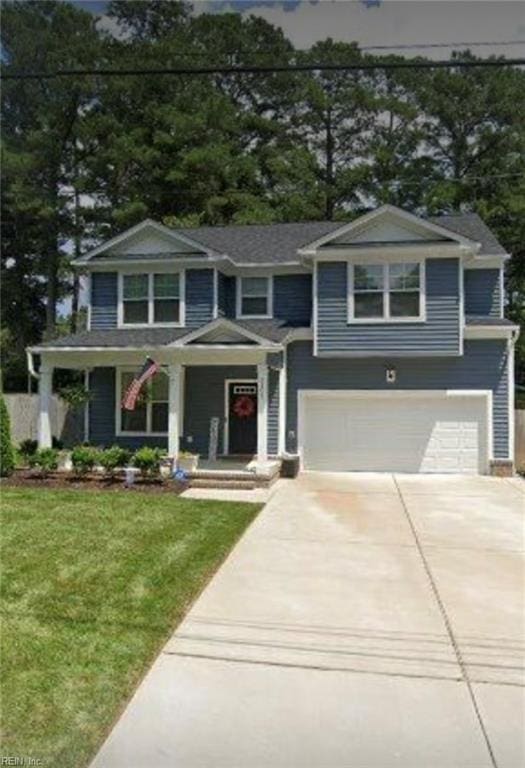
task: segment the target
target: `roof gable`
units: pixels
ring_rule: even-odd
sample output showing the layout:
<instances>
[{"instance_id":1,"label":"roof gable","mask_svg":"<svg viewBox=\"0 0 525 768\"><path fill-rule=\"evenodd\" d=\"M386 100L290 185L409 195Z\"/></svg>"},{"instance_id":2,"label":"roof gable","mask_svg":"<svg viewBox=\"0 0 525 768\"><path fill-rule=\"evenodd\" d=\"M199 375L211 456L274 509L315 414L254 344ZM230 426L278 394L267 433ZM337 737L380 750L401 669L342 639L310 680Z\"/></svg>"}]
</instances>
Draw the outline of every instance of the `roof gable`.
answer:
<instances>
[{"instance_id":1,"label":"roof gable","mask_svg":"<svg viewBox=\"0 0 525 768\"><path fill-rule=\"evenodd\" d=\"M199 344L212 345L217 344L221 345L264 346L280 346L273 341L233 322L225 318L219 318L184 335L169 346L189 346Z\"/></svg>"},{"instance_id":2,"label":"roof gable","mask_svg":"<svg viewBox=\"0 0 525 768\"><path fill-rule=\"evenodd\" d=\"M476 242L460 234L438 224L422 218L391 205L385 205L352 221L344 225L301 248L299 252L304 255L311 255L320 250L327 247L355 247L393 245L404 243L446 243L457 244L474 249L478 246Z\"/></svg>"},{"instance_id":3,"label":"roof gable","mask_svg":"<svg viewBox=\"0 0 525 768\"><path fill-rule=\"evenodd\" d=\"M83 256L78 262L88 262L94 258L121 258L142 256L146 258L159 255L182 256L208 256L213 254L213 250L181 232L167 227L150 219L148 219L112 238Z\"/></svg>"}]
</instances>

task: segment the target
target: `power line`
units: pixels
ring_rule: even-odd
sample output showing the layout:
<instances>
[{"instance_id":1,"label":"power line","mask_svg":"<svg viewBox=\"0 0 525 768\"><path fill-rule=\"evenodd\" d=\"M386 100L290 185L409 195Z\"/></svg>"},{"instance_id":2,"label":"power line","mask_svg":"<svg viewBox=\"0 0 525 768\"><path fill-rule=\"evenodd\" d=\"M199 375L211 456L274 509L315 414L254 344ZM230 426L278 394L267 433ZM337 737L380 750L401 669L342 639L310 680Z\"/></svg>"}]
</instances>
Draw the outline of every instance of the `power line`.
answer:
<instances>
[{"instance_id":1,"label":"power line","mask_svg":"<svg viewBox=\"0 0 525 768\"><path fill-rule=\"evenodd\" d=\"M402 50L421 49L444 48L462 47L501 46L507 46L525 44L525 40L506 40L504 41L474 41L468 42L464 41L447 43L443 42L437 43L424 43L420 44L416 43L410 44L392 45L378 45L358 46L359 50Z\"/></svg>"},{"instance_id":2,"label":"power line","mask_svg":"<svg viewBox=\"0 0 525 768\"><path fill-rule=\"evenodd\" d=\"M485 67L493 68L515 66L525 66L525 58L511 59L462 61L458 60L389 62L385 63L335 64L327 63L280 65L250 65L183 68L119 69L68 69L49 72L20 72L1 74L2 80L38 80L65 77L96 76L98 77L113 76L172 75L181 76L222 74L227 75L248 74L259 75L278 73L332 71L336 72L413 69L435 69L450 68L467 69Z\"/></svg>"}]
</instances>

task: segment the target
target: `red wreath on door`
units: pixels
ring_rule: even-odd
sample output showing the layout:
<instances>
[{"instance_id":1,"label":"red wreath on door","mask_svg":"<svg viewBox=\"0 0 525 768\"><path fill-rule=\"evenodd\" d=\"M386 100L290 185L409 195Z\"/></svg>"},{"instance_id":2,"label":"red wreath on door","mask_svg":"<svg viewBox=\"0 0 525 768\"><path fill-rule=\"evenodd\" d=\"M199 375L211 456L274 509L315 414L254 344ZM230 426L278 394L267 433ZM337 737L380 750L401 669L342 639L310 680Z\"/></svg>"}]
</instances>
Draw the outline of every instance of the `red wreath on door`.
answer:
<instances>
[{"instance_id":1,"label":"red wreath on door","mask_svg":"<svg viewBox=\"0 0 525 768\"><path fill-rule=\"evenodd\" d=\"M233 406L233 410L236 415L241 419L248 418L254 414L255 410L255 404L253 398L247 395L241 395L236 398Z\"/></svg>"}]
</instances>

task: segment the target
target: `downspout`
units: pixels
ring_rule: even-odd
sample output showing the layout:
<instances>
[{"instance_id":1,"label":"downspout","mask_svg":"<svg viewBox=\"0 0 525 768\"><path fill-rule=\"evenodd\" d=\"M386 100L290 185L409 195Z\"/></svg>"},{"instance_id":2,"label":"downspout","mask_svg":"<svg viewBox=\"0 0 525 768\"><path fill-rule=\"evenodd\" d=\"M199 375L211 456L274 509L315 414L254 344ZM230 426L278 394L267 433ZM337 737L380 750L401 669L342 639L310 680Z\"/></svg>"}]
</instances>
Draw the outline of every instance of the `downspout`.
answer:
<instances>
[{"instance_id":1,"label":"downspout","mask_svg":"<svg viewBox=\"0 0 525 768\"><path fill-rule=\"evenodd\" d=\"M40 378L40 374L35 371L34 366L34 362L33 353L30 349L26 349L27 364L28 370L30 375L37 380L41 379Z\"/></svg>"}]
</instances>

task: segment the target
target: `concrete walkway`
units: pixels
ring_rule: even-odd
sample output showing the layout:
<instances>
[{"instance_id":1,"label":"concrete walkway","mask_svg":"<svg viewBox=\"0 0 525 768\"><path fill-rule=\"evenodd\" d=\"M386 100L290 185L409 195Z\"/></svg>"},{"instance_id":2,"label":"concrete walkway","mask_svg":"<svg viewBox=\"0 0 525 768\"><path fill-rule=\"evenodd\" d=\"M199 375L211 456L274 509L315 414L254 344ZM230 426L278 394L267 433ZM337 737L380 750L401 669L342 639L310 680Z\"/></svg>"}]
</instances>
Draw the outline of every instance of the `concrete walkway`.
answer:
<instances>
[{"instance_id":1,"label":"concrete walkway","mask_svg":"<svg viewBox=\"0 0 525 768\"><path fill-rule=\"evenodd\" d=\"M481 768L518 768L525 764L524 723L524 542L525 482L484 477L309 474L295 481L281 481L271 499L165 647L94 762L96 768Z\"/></svg>"}]
</instances>

